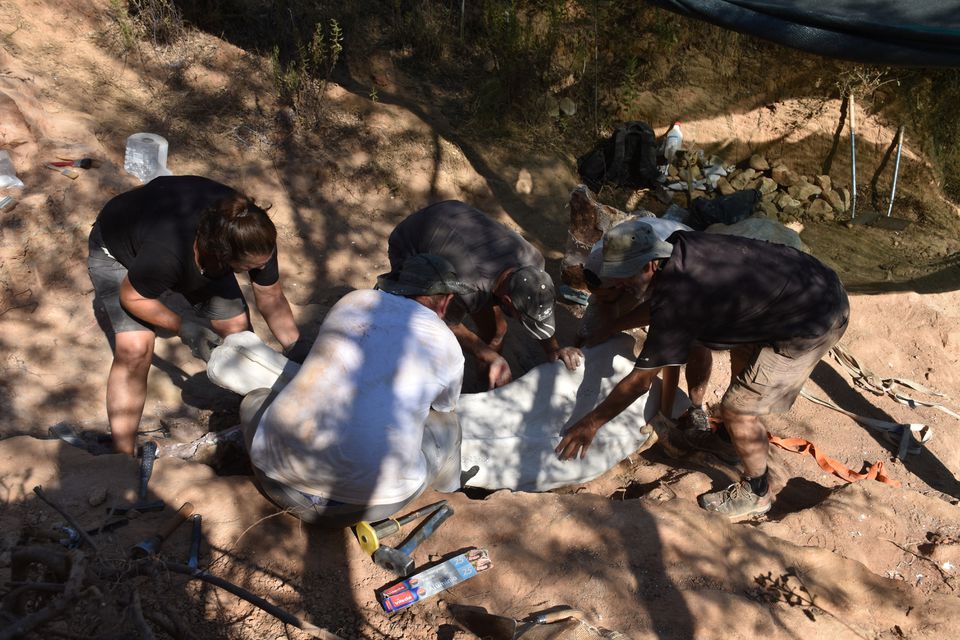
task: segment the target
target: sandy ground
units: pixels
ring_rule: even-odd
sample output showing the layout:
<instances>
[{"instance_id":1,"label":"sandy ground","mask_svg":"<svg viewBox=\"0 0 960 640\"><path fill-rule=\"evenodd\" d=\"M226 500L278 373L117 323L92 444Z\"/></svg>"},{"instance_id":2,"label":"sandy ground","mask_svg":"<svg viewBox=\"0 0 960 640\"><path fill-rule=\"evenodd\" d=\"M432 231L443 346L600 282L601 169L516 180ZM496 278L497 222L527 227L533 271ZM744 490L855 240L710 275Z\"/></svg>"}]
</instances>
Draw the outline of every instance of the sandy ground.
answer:
<instances>
[{"instance_id":1,"label":"sandy ground","mask_svg":"<svg viewBox=\"0 0 960 640\"><path fill-rule=\"evenodd\" d=\"M273 104L263 62L216 38L193 33L178 48L122 53L105 3L32 1L0 2L0 148L9 149L26 188L15 192L17 207L0 215L0 580L8 581L10 558L31 527L49 530L63 521L31 493L38 484L89 528L102 523L103 506L134 499L136 463L115 455L94 456L44 436L59 421L92 433L105 431L104 386L111 355L85 270L86 234L103 202L138 183L121 170L125 137L135 131L155 131L170 139L169 165L176 174L200 173L233 185L273 204L285 288L307 333L345 290L368 286L386 269L385 239L398 219L430 201L453 197L472 202L539 244L556 272L565 243L566 199L577 180L566 158L471 142L412 92L395 69L376 104L347 85L329 87L323 120L308 133L289 133ZM938 638L958 635L960 607L956 594L960 548L958 420L931 408L913 408L860 391L837 364L824 360L806 390L859 415L931 425L936 435L923 452L901 463L877 433L805 399L767 424L773 434L804 437L854 470L880 460L899 488L872 481L849 484L820 470L811 457L772 450L776 508L759 521L732 524L699 510L695 496L726 485L737 472L704 453L673 460L658 445L584 486L548 494L450 495L456 515L415 554L420 565L474 546L489 549L494 569L391 618L380 611L373 593L392 579L362 554L350 532L314 531L275 511L244 475L220 475L199 463L159 459L150 492L173 507L189 499L204 516L203 564L340 637L474 638L449 612L449 603L470 604L516 619L560 604L581 608L598 625L638 638ZM956 409L960 393L960 304L956 210L944 201L938 209L905 211L916 223L900 234L833 224L808 225L802 237L816 255L838 269L854 294L846 345L876 375L912 379L946 394L938 400ZM235 423L238 397L215 389L178 339L160 339L141 431L161 442L185 441ZM811 109L785 101L780 110L755 112L738 103L729 116L690 122L690 138L737 155L771 148L800 167L827 149L840 104ZM223 592L172 576L139 587L146 607L171 612L203 639L308 637ZM102 540L103 553L113 558L157 527L162 516L147 514ZM100 157L104 164L73 181L43 166L54 157ZM928 176L917 154L905 166L904 196L917 207ZM730 370L722 353L717 359L708 402L718 403ZM537 352L514 342L510 359L518 373L536 362ZM184 559L189 538L185 526L164 547L166 557ZM579 310L560 306L560 340L570 340ZM73 633L90 637L90 620L78 614L71 622ZM686 109L700 104L693 88Z\"/></svg>"}]
</instances>

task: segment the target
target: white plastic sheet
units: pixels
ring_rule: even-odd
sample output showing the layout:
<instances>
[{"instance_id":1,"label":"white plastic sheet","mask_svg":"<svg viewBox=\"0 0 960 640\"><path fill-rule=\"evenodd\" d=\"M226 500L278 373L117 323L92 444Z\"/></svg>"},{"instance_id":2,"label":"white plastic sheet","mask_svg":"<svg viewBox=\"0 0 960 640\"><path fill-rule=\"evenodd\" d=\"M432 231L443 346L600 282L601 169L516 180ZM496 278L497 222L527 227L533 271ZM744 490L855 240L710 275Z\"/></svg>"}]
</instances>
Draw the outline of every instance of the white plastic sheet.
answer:
<instances>
[{"instance_id":1,"label":"white plastic sheet","mask_svg":"<svg viewBox=\"0 0 960 640\"><path fill-rule=\"evenodd\" d=\"M299 364L291 361L271 348L252 332L246 331L227 336L221 345L213 350L207 365L207 376L214 384L244 396L257 388L273 388L277 385L283 386L293 378L299 369Z\"/></svg>"},{"instance_id":2,"label":"white plastic sheet","mask_svg":"<svg viewBox=\"0 0 960 640\"><path fill-rule=\"evenodd\" d=\"M616 384L634 368L633 337L622 334L603 344L585 351L585 363L575 371L570 371L560 362L542 364L505 386L485 393L461 395L457 411L463 431L462 466L466 470L475 465L480 468L478 474L468 481L468 485L492 489L506 488L515 490L540 491L588 481L602 474L645 444L648 436L640 431L658 412L660 385L658 379L649 392L600 429L584 459L560 461L554 452L563 432L604 400ZM675 407L678 412L689 405L688 398L678 391Z\"/></svg>"}]
</instances>

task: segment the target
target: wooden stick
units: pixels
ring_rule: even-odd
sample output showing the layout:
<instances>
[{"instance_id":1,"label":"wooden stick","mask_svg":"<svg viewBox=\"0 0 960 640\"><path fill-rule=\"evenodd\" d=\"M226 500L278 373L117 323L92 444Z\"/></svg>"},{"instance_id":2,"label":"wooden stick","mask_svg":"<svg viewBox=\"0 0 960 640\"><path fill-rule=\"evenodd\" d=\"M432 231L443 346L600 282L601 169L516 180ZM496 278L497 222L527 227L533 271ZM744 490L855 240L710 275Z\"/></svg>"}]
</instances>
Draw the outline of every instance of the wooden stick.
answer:
<instances>
[{"instance_id":1,"label":"wooden stick","mask_svg":"<svg viewBox=\"0 0 960 640\"><path fill-rule=\"evenodd\" d=\"M208 573L201 569L193 569L186 565L161 560L160 565L172 572L186 575L193 579L197 579L221 588L252 604L281 621L313 634L323 640L341 640L339 637L308 622L302 620L285 610L270 603L264 599L233 583Z\"/></svg>"},{"instance_id":2,"label":"wooden stick","mask_svg":"<svg viewBox=\"0 0 960 640\"><path fill-rule=\"evenodd\" d=\"M70 598L66 597L58 597L45 607L37 611L18 620L4 629L0 630L0 640L11 640L25 634L36 627L54 618L62 613L73 601L75 597Z\"/></svg>"},{"instance_id":3,"label":"wooden stick","mask_svg":"<svg viewBox=\"0 0 960 640\"><path fill-rule=\"evenodd\" d=\"M139 592L134 586L132 596L132 604L130 608L130 612L132 620L138 632L138 637L144 640L155 640L155 635L152 629L144 618Z\"/></svg>"},{"instance_id":4,"label":"wooden stick","mask_svg":"<svg viewBox=\"0 0 960 640\"><path fill-rule=\"evenodd\" d=\"M76 521L73 517L51 499L46 496L40 485L33 487L33 492L44 502L64 517L72 528L77 531L82 540L86 543L99 555L100 551L98 547L91 537Z\"/></svg>"}]
</instances>

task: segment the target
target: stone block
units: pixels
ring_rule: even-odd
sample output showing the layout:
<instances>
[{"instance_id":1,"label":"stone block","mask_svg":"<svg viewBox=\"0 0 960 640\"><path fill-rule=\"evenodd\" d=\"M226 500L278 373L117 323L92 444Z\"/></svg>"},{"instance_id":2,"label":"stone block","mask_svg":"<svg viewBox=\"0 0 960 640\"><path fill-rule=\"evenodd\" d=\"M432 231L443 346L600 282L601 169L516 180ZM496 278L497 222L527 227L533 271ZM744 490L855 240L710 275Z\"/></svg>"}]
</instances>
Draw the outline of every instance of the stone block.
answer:
<instances>
[{"instance_id":1,"label":"stone block","mask_svg":"<svg viewBox=\"0 0 960 640\"><path fill-rule=\"evenodd\" d=\"M723 195L729 195L733 194L736 190L730 183L726 177L722 177L718 179L716 187L719 192Z\"/></svg>"},{"instance_id":2,"label":"stone block","mask_svg":"<svg viewBox=\"0 0 960 640\"><path fill-rule=\"evenodd\" d=\"M779 192L777 196L774 198L774 202L779 209L783 210L788 207L799 208L801 203L792 197L787 193L783 192Z\"/></svg>"},{"instance_id":3,"label":"stone block","mask_svg":"<svg viewBox=\"0 0 960 640\"><path fill-rule=\"evenodd\" d=\"M757 177L757 172L754 170L749 168L736 173L729 178L730 185L737 191L746 189L748 184Z\"/></svg>"},{"instance_id":4,"label":"stone block","mask_svg":"<svg viewBox=\"0 0 960 640\"><path fill-rule=\"evenodd\" d=\"M821 193L821 188L807 182L802 181L787 189L790 196L802 202L808 201Z\"/></svg>"},{"instance_id":5,"label":"stone block","mask_svg":"<svg viewBox=\"0 0 960 640\"><path fill-rule=\"evenodd\" d=\"M775 220L778 218L778 210L775 204L771 202L762 200L762 201L758 203L758 208L764 213L766 217Z\"/></svg>"},{"instance_id":6,"label":"stone block","mask_svg":"<svg viewBox=\"0 0 960 640\"><path fill-rule=\"evenodd\" d=\"M759 154L755 154L750 157L749 162L749 166L756 171L761 172L769 170L770 166L767 160L763 155Z\"/></svg>"},{"instance_id":7,"label":"stone block","mask_svg":"<svg viewBox=\"0 0 960 640\"><path fill-rule=\"evenodd\" d=\"M826 200L818 198L811 203L810 204L807 209L808 213L820 218L833 219L835 212L833 208Z\"/></svg>"},{"instance_id":8,"label":"stone block","mask_svg":"<svg viewBox=\"0 0 960 640\"><path fill-rule=\"evenodd\" d=\"M781 164L773 167L771 171L771 178L781 186L786 187L792 186L799 181L798 177L788 168L784 165Z\"/></svg>"},{"instance_id":9,"label":"stone block","mask_svg":"<svg viewBox=\"0 0 960 640\"><path fill-rule=\"evenodd\" d=\"M767 177L761 177L758 184L757 188L761 193L762 195L766 195L771 194L777 191L778 186L776 182L772 179Z\"/></svg>"},{"instance_id":10,"label":"stone block","mask_svg":"<svg viewBox=\"0 0 960 640\"><path fill-rule=\"evenodd\" d=\"M829 190L825 190L821 195L831 206L836 212L842 212L846 210L842 197L837 191L831 189Z\"/></svg>"}]
</instances>

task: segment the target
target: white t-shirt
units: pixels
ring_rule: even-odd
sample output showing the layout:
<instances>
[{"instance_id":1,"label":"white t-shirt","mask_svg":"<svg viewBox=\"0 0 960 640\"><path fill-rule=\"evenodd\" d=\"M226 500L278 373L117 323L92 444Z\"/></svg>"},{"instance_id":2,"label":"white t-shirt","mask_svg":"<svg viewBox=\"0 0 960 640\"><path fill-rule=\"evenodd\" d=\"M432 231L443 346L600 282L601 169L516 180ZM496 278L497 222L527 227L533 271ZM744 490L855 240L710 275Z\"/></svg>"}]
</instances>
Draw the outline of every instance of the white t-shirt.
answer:
<instances>
[{"instance_id":1,"label":"white t-shirt","mask_svg":"<svg viewBox=\"0 0 960 640\"><path fill-rule=\"evenodd\" d=\"M356 290L343 297L329 312L322 325L314 346L294 379L277 396L262 417L250 447L251 462L269 478L310 494L350 504L377 505L402 501L412 495L426 480L426 464L421 450L423 426L431 407L442 412L454 411L462 386L464 359L455 335L434 312L416 301L376 290Z\"/></svg>"}]
</instances>

